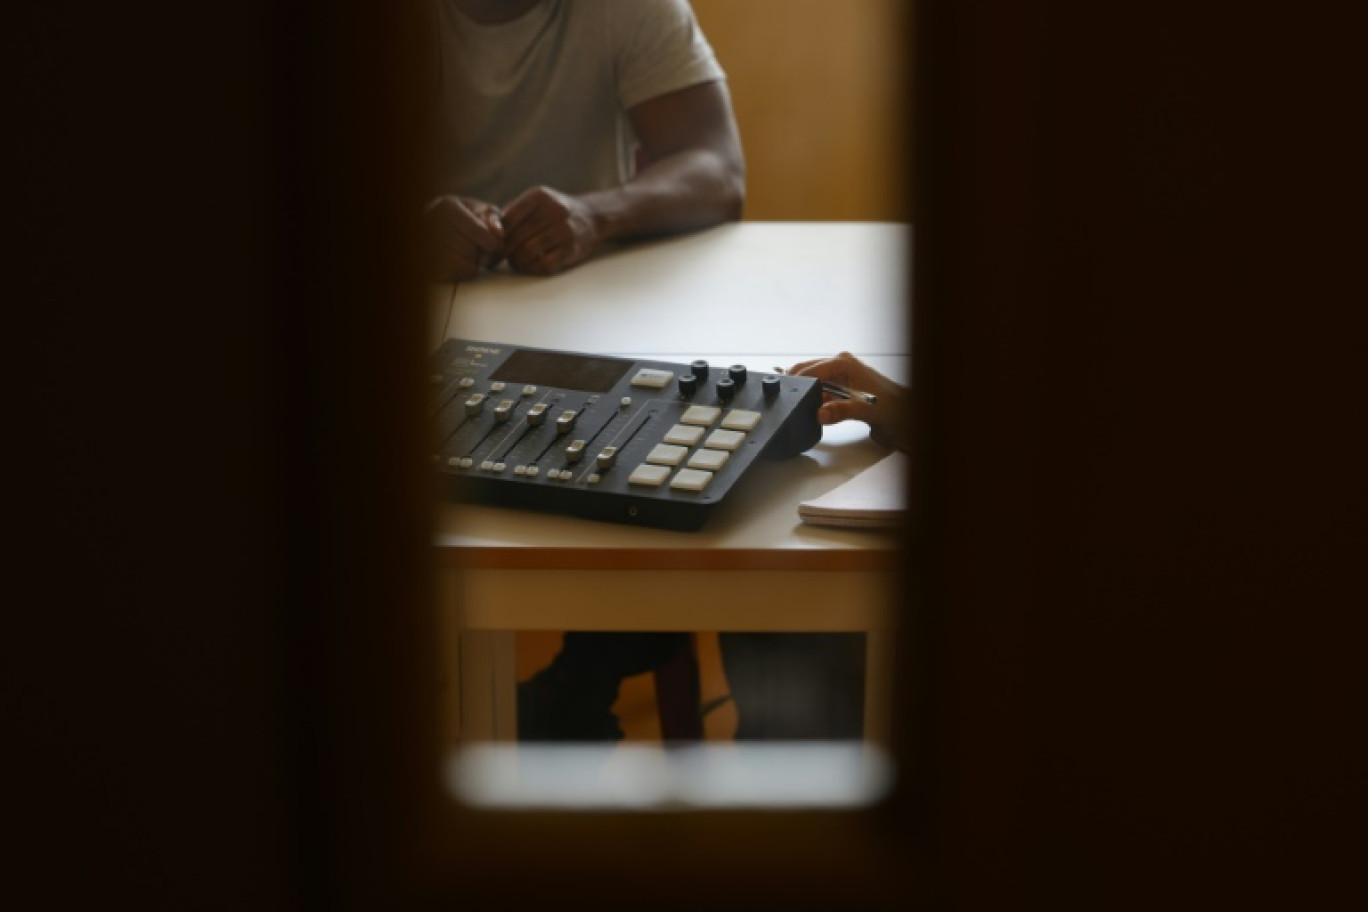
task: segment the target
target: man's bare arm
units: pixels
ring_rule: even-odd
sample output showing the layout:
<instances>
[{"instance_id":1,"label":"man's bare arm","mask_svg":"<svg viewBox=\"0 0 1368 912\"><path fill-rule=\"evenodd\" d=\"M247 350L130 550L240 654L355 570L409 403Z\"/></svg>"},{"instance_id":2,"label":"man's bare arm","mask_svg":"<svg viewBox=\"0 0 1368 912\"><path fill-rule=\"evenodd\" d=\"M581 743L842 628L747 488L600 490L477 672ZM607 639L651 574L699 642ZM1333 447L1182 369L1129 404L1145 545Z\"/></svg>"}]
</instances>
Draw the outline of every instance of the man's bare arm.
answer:
<instances>
[{"instance_id":1,"label":"man's bare arm","mask_svg":"<svg viewBox=\"0 0 1368 912\"><path fill-rule=\"evenodd\" d=\"M741 143L725 82L703 83L644 102L629 112L642 146L644 166L626 185L575 197L546 187L531 188L507 206L503 214L508 259L513 268L536 274L550 274L581 263L607 241L684 232L741 218L745 194L745 169Z\"/></svg>"},{"instance_id":2,"label":"man's bare arm","mask_svg":"<svg viewBox=\"0 0 1368 912\"><path fill-rule=\"evenodd\" d=\"M640 104L630 112L646 160L643 169L623 188L592 195L605 238L622 238L695 229L741 218L745 194L745 169L742 147L725 82L710 82L687 88Z\"/></svg>"}]
</instances>

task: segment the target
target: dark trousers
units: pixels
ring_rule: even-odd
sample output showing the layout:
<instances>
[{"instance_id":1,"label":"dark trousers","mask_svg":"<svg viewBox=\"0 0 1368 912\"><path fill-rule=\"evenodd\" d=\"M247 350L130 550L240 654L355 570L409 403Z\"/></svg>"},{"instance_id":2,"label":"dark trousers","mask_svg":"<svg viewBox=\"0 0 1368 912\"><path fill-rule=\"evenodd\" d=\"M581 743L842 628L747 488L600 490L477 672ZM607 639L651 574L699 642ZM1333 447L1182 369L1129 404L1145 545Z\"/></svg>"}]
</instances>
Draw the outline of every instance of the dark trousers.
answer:
<instances>
[{"instance_id":1,"label":"dark trousers","mask_svg":"<svg viewBox=\"0 0 1368 912\"><path fill-rule=\"evenodd\" d=\"M560 651L549 666L518 686L518 731L520 740L561 742L619 740L623 734L611 709L617 700L622 679L659 668L692 644L688 633L592 632L567 632Z\"/></svg>"},{"instance_id":2,"label":"dark trousers","mask_svg":"<svg viewBox=\"0 0 1368 912\"><path fill-rule=\"evenodd\" d=\"M737 740L854 740L863 737L865 636L857 633L721 633L719 639L725 674L738 715ZM691 645L689 633L567 633L561 650L549 666L518 687L518 738L528 741L597 741L621 739L622 733L612 710L623 679L661 667Z\"/></svg>"}]
</instances>

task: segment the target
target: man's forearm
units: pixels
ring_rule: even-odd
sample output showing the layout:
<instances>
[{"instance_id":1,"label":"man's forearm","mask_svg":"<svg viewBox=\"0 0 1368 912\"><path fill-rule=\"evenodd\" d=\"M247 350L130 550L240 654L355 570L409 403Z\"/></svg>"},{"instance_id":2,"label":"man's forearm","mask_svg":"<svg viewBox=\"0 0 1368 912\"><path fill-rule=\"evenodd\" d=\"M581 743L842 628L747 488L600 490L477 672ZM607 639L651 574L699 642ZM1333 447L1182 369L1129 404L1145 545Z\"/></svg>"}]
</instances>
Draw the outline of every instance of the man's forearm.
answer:
<instances>
[{"instance_id":1,"label":"man's forearm","mask_svg":"<svg viewBox=\"0 0 1368 912\"><path fill-rule=\"evenodd\" d=\"M595 229L603 241L667 234L699 229L741 218L744 205L745 185L744 169L724 156L709 150L690 150L672 155L648 166L622 187L590 193L581 197L593 213Z\"/></svg>"}]
</instances>

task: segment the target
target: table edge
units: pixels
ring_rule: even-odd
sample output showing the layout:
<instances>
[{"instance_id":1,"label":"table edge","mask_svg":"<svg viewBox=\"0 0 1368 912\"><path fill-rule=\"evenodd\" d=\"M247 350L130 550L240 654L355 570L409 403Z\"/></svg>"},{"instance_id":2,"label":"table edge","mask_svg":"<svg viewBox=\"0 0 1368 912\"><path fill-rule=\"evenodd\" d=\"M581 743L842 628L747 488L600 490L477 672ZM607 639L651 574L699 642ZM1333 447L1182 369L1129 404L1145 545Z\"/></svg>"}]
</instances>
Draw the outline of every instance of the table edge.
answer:
<instances>
[{"instance_id":1,"label":"table edge","mask_svg":"<svg viewBox=\"0 0 1368 912\"><path fill-rule=\"evenodd\" d=\"M436 551L436 564L439 569L609 570L786 571L892 571L898 566L900 558L897 543L891 539L887 548L867 549L773 549L753 548L655 549L604 547L452 546L439 547Z\"/></svg>"}]
</instances>

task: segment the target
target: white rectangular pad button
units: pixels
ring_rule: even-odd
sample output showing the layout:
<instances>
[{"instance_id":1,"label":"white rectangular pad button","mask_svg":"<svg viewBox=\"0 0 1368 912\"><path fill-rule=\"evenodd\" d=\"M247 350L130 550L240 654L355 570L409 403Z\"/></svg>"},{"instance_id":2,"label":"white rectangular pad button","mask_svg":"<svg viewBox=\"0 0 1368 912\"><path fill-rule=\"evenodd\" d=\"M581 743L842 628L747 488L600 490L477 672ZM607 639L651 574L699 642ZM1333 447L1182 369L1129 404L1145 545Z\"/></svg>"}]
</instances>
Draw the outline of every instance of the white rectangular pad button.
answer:
<instances>
[{"instance_id":1,"label":"white rectangular pad button","mask_svg":"<svg viewBox=\"0 0 1368 912\"><path fill-rule=\"evenodd\" d=\"M759 412L741 409L732 409L722 420L721 427L733 430L744 431L750 431L755 429L762 417Z\"/></svg>"},{"instance_id":2,"label":"white rectangular pad button","mask_svg":"<svg viewBox=\"0 0 1368 912\"><path fill-rule=\"evenodd\" d=\"M727 451L715 449L700 449L693 454L688 461L687 465L692 468L714 472L722 468L728 460L730 455Z\"/></svg>"},{"instance_id":3,"label":"white rectangular pad button","mask_svg":"<svg viewBox=\"0 0 1368 912\"><path fill-rule=\"evenodd\" d=\"M643 464L636 467L629 476L628 483L633 484L655 487L659 486L670 475L670 468L662 466Z\"/></svg>"},{"instance_id":4,"label":"white rectangular pad button","mask_svg":"<svg viewBox=\"0 0 1368 912\"><path fill-rule=\"evenodd\" d=\"M704 427L675 424L661 439L665 443L689 447L693 446L699 442L705 432Z\"/></svg>"},{"instance_id":5,"label":"white rectangular pad button","mask_svg":"<svg viewBox=\"0 0 1368 912\"><path fill-rule=\"evenodd\" d=\"M710 434L704 444L707 448L733 451L739 448L745 437L744 433L728 430L716 430Z\"/></svg>"},{"instance_id":6,"label":"white rectangular pad button","mask_svg":"<svg viewBox=\"0 0 1368 912\"><path fill-rule=\"evenodd\" d=\"M694 405L687 408L679 420L683 423L689 425L710 426L715 422L722 411L718 407Z\"/></svg>"},{"instance_id":7,"label":"white rectangular pad button","mask_svg":"<svg viewBox=\"0 0 1368 912\"><path fill-rule=\"evenodd\" d=\"M671 371L647 368L641 368L630 382L632 386L662 389L673 379L674 375Z\"/></svg>"},{"instance_id":8,"label":"white rectangular pad button","mask_svg":"<svg viewBox=\"0 0 1368 912\"><path fill-rule=\"evenodd\" d=\"M687 452L686 447L662 443L656 445L646 457L646 462L657 465L676 466L682 462Z\"/></svg>"},{"instance_id":9,"label":"white rectangular pad button","mask_svg":"<svg viewBox=\"0 0 1368 912\"><path fill-rule=\"evenodd\" d=\"M680 470L671 482L670 487L676 489L694 491L701 491L713 477L713 473L694 469L686 468Z\"/></svg>"}]
</instances>

